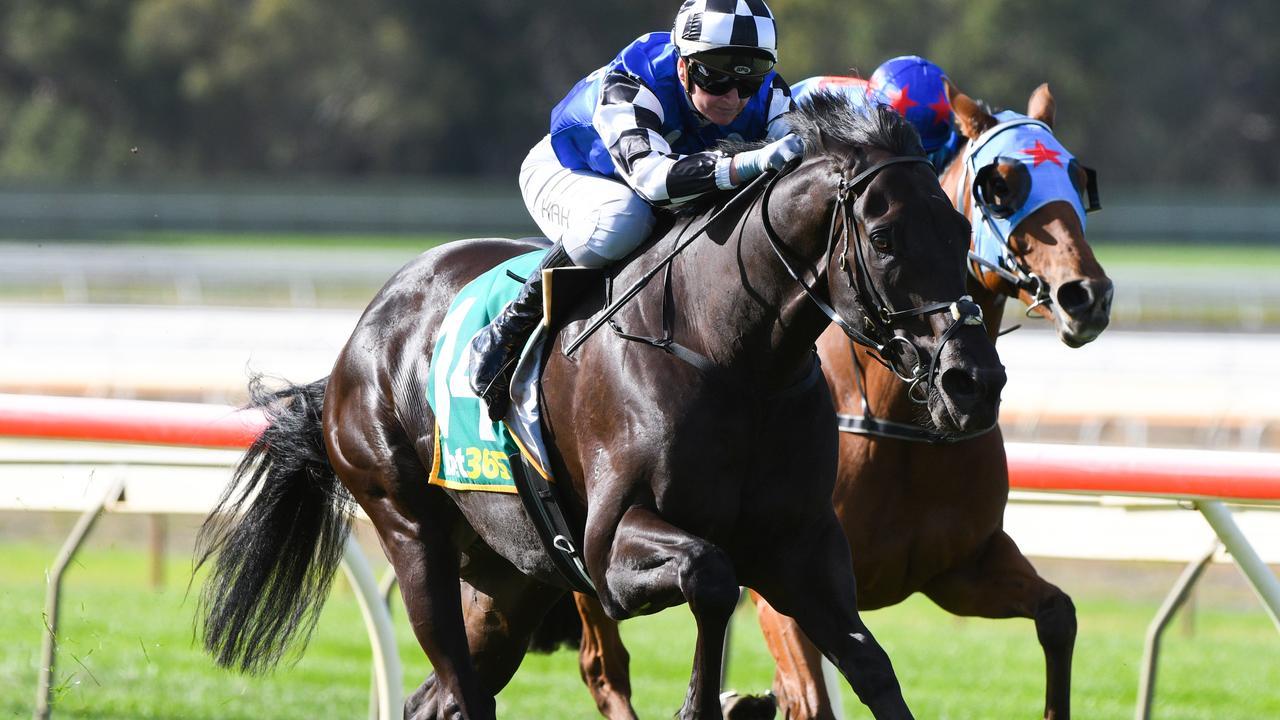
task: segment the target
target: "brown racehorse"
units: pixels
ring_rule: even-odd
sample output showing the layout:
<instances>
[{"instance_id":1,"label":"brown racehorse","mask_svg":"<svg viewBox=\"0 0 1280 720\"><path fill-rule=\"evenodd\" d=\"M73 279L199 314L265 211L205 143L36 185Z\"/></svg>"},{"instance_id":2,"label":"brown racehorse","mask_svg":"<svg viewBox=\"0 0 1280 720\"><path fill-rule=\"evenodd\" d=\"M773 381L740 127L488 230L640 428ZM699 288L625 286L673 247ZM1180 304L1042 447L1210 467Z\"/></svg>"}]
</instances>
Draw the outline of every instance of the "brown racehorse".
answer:
<instances>
[{"instance_id":1,"label":"brown racehorse","mask_svg":"<svg viewBox=\"0 0 1280 720\"><path fill-rule=\"evenodd\" d=\"M1064 720L1069 717L1071 659L1076 629L1074 606L1066 594L1040 577L1001 526L1009 488L1003 438L998 429L958 442L936 444L841 433L834 505L852 552L861 610L892 606L918 591L957 616L1033 618L1046 660L1045 718ZM1006 278L975 265L967 289L983 310L987 330L993 341L999 331L1006 299L1015 296L1054 323L1064 343L1075 348L1096 338L1108 323L1112 286L1087 244L1079 218L1067 202L1051 202L1025 218L1009 236L1010 246L1023 265L1041 279L1051 301L1029 286L1016 287ZM773 689L786 719L834 718L820 666L821 656L793 621L757 597L757 611L766 642L778 665ZM918 415L904 385L891 372L855 349L841 333L829 330L819 339L818 350L839 414L863 415L862 396L856 384L853 352L857 353L869 407L882 419L909 425ZM617 719L634 717L627 699L626 657L616 631L587 598L577 598L585 628L581 647L582 671L603 715ZM971 143L997 121L965 95L952 92L958 128ZM940 180L956 205L968 215L973 198L963 161L948 165ZM1053 126L1056 105L1047 85L1041 85L1030 97L1028 115ZM1026 196L1016 184L1026 179L998 166L1007 194Z\"/></svg>"},{"instance_id":2,"label":"brown racehorse","mask_svg":"<svg viewBox=\"0 0 1280 720\"><path fill-rule=\"evenodd\" d=\"M544 374L545 429L556 445L551 468L584 517L584 560L608 617L615 620L687 602L699 627L693 669L681 718L720 718L719 690L723 637L743 584L798 621L878 718L911 718L888 658L858 616L849 548L830 504L837 446L833 406L812 348L837 312L851 334L880 346L884 360L926 387L930 422L944 432L967 432L994 422L1004 375L993 345L962 300L966 225L945 197L909 126L889 109L860 112L835 95L819 100L792 122L806 140L806 158L788 173L768 177L727 204L687 216L616 272L615 287L628 287L683 239L706 233L673 258L667 285L648 287L616 317L633 333L662 327L666 299L681 343L706 361L701 367L607 331L594 334L569 358L557 340ZM433 248L393 276L367 308L328 379L256 398L274 420L247 455L203 537L204 558L218 556L203 593L205 645L222 664L253 670L272 666L293 638L307 634L335 569L352 497L368 515L397 574L409 619L435 673L406 701L407 718L493 718L494 696L515 672L538 622L567 589L516 496L501 493L457 492L429 484L435 421L425 400L434 340L451 300L471 278L532 246L514 241L476 240ZM581 336L584 322L573 322L565 332Z\"/></svg>"}]
</instances>

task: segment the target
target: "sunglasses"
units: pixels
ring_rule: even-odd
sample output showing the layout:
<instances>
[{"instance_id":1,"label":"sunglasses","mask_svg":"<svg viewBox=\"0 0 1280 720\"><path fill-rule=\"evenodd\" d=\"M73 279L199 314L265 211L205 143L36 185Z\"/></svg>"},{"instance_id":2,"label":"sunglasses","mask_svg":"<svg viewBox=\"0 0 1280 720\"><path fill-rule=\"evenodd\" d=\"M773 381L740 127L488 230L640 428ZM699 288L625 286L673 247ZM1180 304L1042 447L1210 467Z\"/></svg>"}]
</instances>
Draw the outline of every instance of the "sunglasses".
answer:
<instances>
[{"instance_id":1,"label":"sunglasses","mask_svg":"<svg viewBox=\"0 0 1280 720\"><path fill-rule=\"evenodd\" d=\"M743 97L754 95L760 88L765 80L765 76L773 67L773 59L751 55L724 53L703 53L689 59L689 71L693 83L709 94L717 96L723 95L736 88Z\"/></svg>"}]
</instances>

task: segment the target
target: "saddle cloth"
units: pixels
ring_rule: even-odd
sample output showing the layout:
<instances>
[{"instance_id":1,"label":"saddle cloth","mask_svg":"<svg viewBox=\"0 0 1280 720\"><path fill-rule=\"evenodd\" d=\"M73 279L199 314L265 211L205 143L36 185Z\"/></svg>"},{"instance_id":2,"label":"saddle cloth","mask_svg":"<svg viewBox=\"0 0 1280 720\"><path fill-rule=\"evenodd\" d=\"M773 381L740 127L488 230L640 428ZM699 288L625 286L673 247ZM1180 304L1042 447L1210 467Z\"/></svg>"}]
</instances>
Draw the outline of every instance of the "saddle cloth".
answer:
<instances>
[{"instance_id":1,"label":"saddle cloth","mask_svg":"<svg viewBox=\"0 0 1280 720\"><path fill-rule=\"evenodd\" d=\"M505 261L469 282L453 300L437 335L429 373L427 400L436 419L435 453L429 483L452 489L516 493L509 457L520 451L534 470L550 481L539 421L537 384L541 371L543 327L539 326L522 354L512 382L513 403L504 422L491 422L482 400L471 390L469 372L472 338L492 320L518 293L526 276L536 270L546 251L541 249Z\"/></svg>"}]
</instances>

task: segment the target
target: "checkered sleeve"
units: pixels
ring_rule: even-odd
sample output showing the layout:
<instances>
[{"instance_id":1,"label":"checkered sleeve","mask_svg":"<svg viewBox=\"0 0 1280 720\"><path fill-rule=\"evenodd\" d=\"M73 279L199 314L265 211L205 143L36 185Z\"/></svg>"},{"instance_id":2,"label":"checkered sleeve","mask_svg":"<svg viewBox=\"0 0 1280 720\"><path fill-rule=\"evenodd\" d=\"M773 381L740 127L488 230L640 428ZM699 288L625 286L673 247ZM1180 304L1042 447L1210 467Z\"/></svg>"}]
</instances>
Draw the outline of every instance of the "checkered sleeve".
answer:
<instances>
[{"instance_id":1,"label":"checkered sleeve","mask_svg":"<svg viewBox=\"0 0 1280 720\"><path fill-rule=\"evenodd\" d=\"M624 179L643 199L656 206L676 205L717 189L717 163L725 165L726 178L728 159L716 152L704 152L685 155L674 153L661 133L663 111L657 96L637 78L620 72L613 72L606 76L602 84L602 95L593 117L593 126L609 150L615 166Z\"/></svg>"},{"instance_id":2,"label":"checkered sleeve","mask_svg":"<svg viewBox=\"0 0 1280 720\"><path fill-rule=\"evenodd\" d=\"M767 130L766 139L771 141L779 139L791 132L790 115L796 108L789 86L780 76L775 74L771 84L771 91L767 121Z\"/></svg>"}]
</instances>

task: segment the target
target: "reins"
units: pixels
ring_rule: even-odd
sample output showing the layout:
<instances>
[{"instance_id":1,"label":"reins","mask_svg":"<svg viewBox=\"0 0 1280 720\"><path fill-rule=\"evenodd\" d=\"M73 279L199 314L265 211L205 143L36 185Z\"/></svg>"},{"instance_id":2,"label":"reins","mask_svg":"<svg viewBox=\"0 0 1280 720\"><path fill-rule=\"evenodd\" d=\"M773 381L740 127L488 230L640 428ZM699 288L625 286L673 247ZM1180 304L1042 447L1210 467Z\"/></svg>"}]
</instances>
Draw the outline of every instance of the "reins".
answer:
<instances>
[{"instance_id":1,"label":"reins","mask_svg":"<svg viewBox=\"0 0 1280 720\"><path fill-rule=\"evenodd\" d=\"M769 201L777 182L793 168L762 174L746 185L690 235L678 241L673 249L634 283L563 350L566 356L572 355L589 337L606 324L610 324L616 334L624 339L647 344L672 354L702 370L710 368L710 362L697 353L674 342L671 336L665 293L663 317L664 338L653 338L627 334L612 321L613 316L630 301L662 270L669 270L675 257L705 232L741 200L755 197L754 188L763 183L763 191L759 196L763 228L770 245L785 269L822 313L852 340L873 350L875 359L909 385L908 394L915 403L925 403L937 376L942 350L963 325L983 325L981 308L966 295L953 302L936 302L896 311L875 286L867 267L859 224L850 214L849 205L859 196L858 189L888 166L907 163L929 163L926 158L918 156L893 156L868 167L850 178L840 176L826 244L817 278L825 274L838 238L837 221L843 225L844 250L840 255L840 268L848 270L847 259L852 244L854 263L847 280L863 310L863 324L870 332L864 332L846 320L806 282L787 259L783 251L786 247L771 222L768 211ZM920 353L910 340L893 332L904 320L949 310L954 320L941 337L927 364L920 364ZM905 367L907 352L916 359L912 367Z\"/></svg>"},{"instance_id":2,"label":"reins","mask_svg":"<svg viewBox=\"0 0 1280 720\"><path fill-rule=\"evenodd\" d=\"M767 172L756 177L730 198L725 205L709 217L698 230L682 241L678 241L676 247L638 280L621 296L607 307L599 318L592 322L564 351L564 356L570 356L593 334L612 319L615 314L638 294L658 272L669 266L675 257L697 238L703 234L731 208L735 206L740 200L751 197L755 188L769 179L771 174ZM673 344L668 337L660 341L648 343L670 352L674 352ZM618 333L627 339L642 341L649 339L635 336L626 336Z\"/></svg>"}]
</instances>

